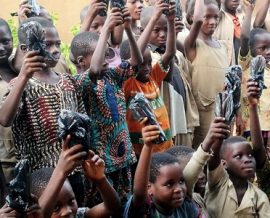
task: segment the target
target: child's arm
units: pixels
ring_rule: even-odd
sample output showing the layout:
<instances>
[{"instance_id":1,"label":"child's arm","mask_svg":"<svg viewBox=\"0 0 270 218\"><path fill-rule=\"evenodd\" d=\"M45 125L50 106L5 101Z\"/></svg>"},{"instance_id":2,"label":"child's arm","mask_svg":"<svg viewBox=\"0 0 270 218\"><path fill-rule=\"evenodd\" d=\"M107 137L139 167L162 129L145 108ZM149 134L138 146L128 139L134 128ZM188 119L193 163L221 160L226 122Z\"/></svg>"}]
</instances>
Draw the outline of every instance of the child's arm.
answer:
<instances>
[{"instance_id":1,"label":"child's arm","mask_svg":"<svg viewBox=\"0 0 270 218\"><path fill-rule=\"evenodd\" d=\"M112 47L119 46L121 44L123 37L124 28L123 25L119 25L115 27L111 33L110 42L110 43Z\"/></svg>"},{"instance_id":2,"label":"child's arm","mask_svg":"<svg viewBox=\"0 0 270 218\"><path fill-rule=\"evenodd\" d=\"M131 19L130 12L129 12L127 7L126 7L121 11L123 12L124 26L126 33L128 37L130 47L131 57L129 61L131 66L137 66L143 62L143 59L142 54L139 48L132 32L131 25Z\"/></svg>"},{"instance_id":3,"label":"child's arm","mask_svg":"<svg viewBox=\"0 0 270 218\"><path fill-rule=\"evenodd\" d=\"M258 99L259 101L258 93L260 89L258 86L257 82L255 82L251 80L250 79L247 83L247 93L249 105L249 109L250 127L250 131L253 148L254 154L254 156L256 160L256 167L259 169L263 167L266 160L266 152L261 131L259 118L258 113Z\"/></svg>"},{"instance_id":4,"label":"child's arm","mask_svg":"<svg viewBox=\"0 0 270 218\"><path fill-rule=\"evenodd\" d=\"M95 153L91 151L89 151L89 159L85 160L83 164L84 171L87 178L90 180L95 183L104 202L100 204L94 207L93 207L86 212L85 217L109 217L113 215L117 216L119 214L121 206L120 200L118 195L106 178L105 173L105 164L103 160L97 155L93 154Z\"/></svg>"},{"instance_id":5,"label":"child's arm","mask_svg":"<svg viewBox=\"0 0 270 218\"><path fill-rule=\"evenodd\" d=\"M80 32L85 32L89 31L90 28L93 21L97 15L98 15L99 11L103 10L106 11L107 9L107 4L100 0L90 0L89 7L87 11L86 15L81 25Z\"/></svg>"},{"instance_id":6,"label":"child's arm","mask_svg":"<svg viewBox=\"0 0 270 218\"><path fill-rule=\"evenodd\" d=\"M133 194L133 201L132 203L134 208L139 208L144 205L147 199L148 194L147 193L150 171L150 165L153 146L152 141L158 138L160 133L158 129L158 126L152 125L148 125L150 126L144 126L142 129L142 136L144 141L144 145L142 150L136 170L134 179ZM142 125L145 125L147 118L146 118L142 121Z\"/></svg>"},{"instance_id":7,"label":"child's arm","mask_svg":"<svg viewBox=\"0 0 270 218\"><path fill-rule=\"evenodd\" d=\"M3 218L14 218L18 217L19 214L16 212L17 211L7 205L6 203L0 210L0 217Z\"/></svg>"},{"instance_id":8,"label":"child's arm","mask_svg":"<svg viewBox=\"0 0 270 218\"><path fill-rule=\"evenodd\" d=\"M164 4L164 0L157 0L155 4L155 10L153 15L146 26L139 38L137 42L138 46L140 49L143 55L147 47L151 33L157 21L158 21L164 10L169 10L169 5L165 3Z\"/></svg>"},{"instance_id":9,"label":"child's arm","mask_svg":"<svg viewBox=\"0 0 270 218\"><path fill-rule=\"evenodd\" d=\"M70 135L68 135L64 142L62 146L62 151L61 153L57 164L49 181L47 186L39 199L39 204L43 212L45 218L46 217L50 217L54 209L57 197L67 177L76 167L80 165L82 160L86 157L87 157L87 152L83 151L82 150L82 145L75 145L70 148L68 147L71 139Z\"/></svg>"},{"instance_id":10,"label":"child's arm","mask_svg":"<svg viewBox=\"0 0 270 218\"><path fill-rule=\"evenodd\" d=\"M265 23L265 19L267 15L269 9L270 1L270 0L265 0L261 1L257 1L256 4L257 6L258 4L258 9L256 15L255 20L253 24L254 29L255 28L258 27L262 28L263 27Z\"/></svg>"},{"instance_id":11,"label":"child's arm","mask_svg":"<svg viewBox=\"0 0 270 218\"><path fill-rule=\"evenodd\" d=\"M96 75L99 75L103 68L105 60L105 56L107 47L107 42L111 32L115 26L119 25L123 23L122 14L119 8L112 8L110 15L107 18L103 27L102 28L100 36L95 50L92 57L91 62L90 68L92 73Z\"/></svg>"},{"instance_id":12,"label":"child's arm","mask_svg":"<svg viewBox=\"0 0 270 218\"><path fill-rule=\"evenodd\" d=\"M203 16L205 8L204 1L205 0L196 0L195 4L194 13L193 23L191 27L190 31L184 42L185 52L186 50L186 56L188 60L192 62L195 59L196 55L196 41L200 31L200 29L203 23Z\"/></svg>"},{"instance_id":13,"label":"child's arm","mask_svg":"<svg viewBox=\"0 0 270 218\"><path fill-rule=\"evenodd\" d=\"M27 84L28 80L32 77L35 72L42 71L43 69L46 65L43 60L45 59L41 56L38 56L38 52L34 51L29 51L25 56L22 67L14 85L0 107L0 124L3 126L11 126L14 119L18 110L19 106L22 96L24 90Z\"/></svg>"},{"instance_id":14,"label":"child's arm","mask_svg":"<svg viewBox=\"0 0 270 218\"><path fill-rule=\"evenodd\" d=\"M249 44L250 30L252 13L254 8L252 4L248 1L250 0L244 0L244 4L245 18L243 22L242 29L241 27L240 45L240 53L239 53L242 57L246 57L249 51Z\"/></svg>"}]
</instances>

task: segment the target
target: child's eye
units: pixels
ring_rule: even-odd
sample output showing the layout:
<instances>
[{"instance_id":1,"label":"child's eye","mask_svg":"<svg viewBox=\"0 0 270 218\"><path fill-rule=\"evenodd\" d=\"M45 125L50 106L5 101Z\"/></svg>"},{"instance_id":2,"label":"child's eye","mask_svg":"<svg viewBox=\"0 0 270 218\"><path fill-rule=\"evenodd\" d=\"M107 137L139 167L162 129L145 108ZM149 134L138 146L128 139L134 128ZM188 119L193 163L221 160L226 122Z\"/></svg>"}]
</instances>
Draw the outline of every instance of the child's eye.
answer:
<instances>
[{"instance_id":1,"label":"child's eye","mask_svg":"<svg viewBox=\"0 0 270 218\"><path fill-rule=\"evenodd\" d=\"M241 155L236 155L235 157L236 159L240 159L241 157Z\"/></svg>"},{"instance_id":2,"label":"child's eye","mask_svg":"<svg viewBox=\"0 0 270 218\"><path fill-rule=\"evenodd\" d=\"M167 188L171 188L172 186L172 184L171 183L167 183L166 186Z\"/></svg>"},{"instance_id":3,"label":"child's eye","mask_svg":"<svg viewBox=\"0 0 270 218\"><path fill-rule=\"evenodd\" d=\"M252 157L253 157L253 154L250 154L247 156Z\"/></svg>"},{"instance_id":4,"label":"child's eye","mask_svg":"<svg viewBox=\"0 0 270 218\"><path fill-rule=\"evenodd\" d=\"M58 212L60 210L60 206L58 205L56 205L53 210L54 213Z\"/></svg>"},{"instance_id":5,"label":"child's eye","mask_svg":"<svg viewBox=\"0 0 270 218\"><path fill-rule=\"evenodd\" d=\"M60 48L61 44L61 42L57 42L56 45L57 48Z\"/></svg>"},{"instance_id":6,"label":"child's eye","mask_svg":"<svg viewBox=\"0 0 270 218\"><path fill-rule=\"evenodd\" d=\"M184 179L181 179L179 182L180 185L184 185L185 183Z\"/></svg>"},{"instance_id":7,"label":"child's eye","mask_svg":"<svg viewBox=\"0 0 270 218\"><path fill-rule=\"evenodd\" d=\"M68 201L68 205L73 206L75 203L75 198L73 198Z\"/></svg>"}]
</instances>

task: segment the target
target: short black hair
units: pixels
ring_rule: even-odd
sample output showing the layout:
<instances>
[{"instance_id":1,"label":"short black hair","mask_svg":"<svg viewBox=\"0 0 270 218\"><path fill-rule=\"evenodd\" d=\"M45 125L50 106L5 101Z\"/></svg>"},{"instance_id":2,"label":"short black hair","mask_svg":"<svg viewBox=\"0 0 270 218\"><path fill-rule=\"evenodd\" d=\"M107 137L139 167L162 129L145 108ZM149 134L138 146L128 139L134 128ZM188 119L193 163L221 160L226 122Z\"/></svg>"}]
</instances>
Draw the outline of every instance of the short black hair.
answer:
<instances>
[{"instance_id":1,"label":"short black hair","mask_svg":"<svg viewBox=\"0 0 270 218\"><path fill-rule=\"evenodd\" d=\"M178 161L174 156L173 156L168 153L162 152L164 153L156 153L152 155L150 167L150 173L149 180L151 183L155 183L156 181L157 176L158 176L160 171L159 171L161 167L168 165L174 164L179 162Z\"/></svg>"},{"instance_id":2,"label":"short black hair","mask_svg":"<svg viewBox=\"0 0 270 218\"><path fill-rule=\"evenodd\" d=\"M51 177L53 173L54 169L55 168L40 168L32 173L31 177L32 181L31 188L31 193L38 197L39 198L43 192L45 188L46 188Z\"/></svg>"},{"instance_id":3,"label":"short black hair","mask_svg":"<svg viewBox=\"0 0 270 218\"><path fill-rule=\"evenodd\" d=\"M4 19L0 18L0 26L5 26L10 35L12 35L10 28L8 24Z\"/></svg>"},{"instance_id":4,"label":"short black hair","mask_svg":"<svg viewBox=\"0 0 270 218\"><path fill-rule=\"evenodd\" d=\"M240 142L247 142L246 138L239 136L232 136L228 138L223 141L220 151L220 155L222 159L223 158L226 150L228 149L229 145Z\"/></svg>"},{"instance_id":5,"label":"short black hair","mask_svg":"<svg viewBox=\"0 0 270 218\"><path fill-rule=\"evenodd\" d=\"M97 33L93 32L81 32L74 37L71 43L71 52L75 60L80 56L86 57L88 55L94 52L95 48L95 44L98 42L99 36Z\"/></svg>"},{"instance_id":6,"label":"short black hair","mask_svg":"<svg viewBox=\"0 0 270 218\"><path fill-rule=\"evenodd\" d=\"M192 148L184 145L176 145L172 147L167 150L166 149L166 153L168 153L177 158L182 157L190 156L196 151Z\"/></svg>"},{"instance_id":7,"label":"short black hair","mask_svg":"<svg viewBox=\"0 0 270 218\"><path fill-rule=\"evenodd\" d=\"M130 47L129 40L125 40L121 43L120 48L120 55L121 59L126 60L130 59L131 57Z\"/></svg>"},{"instance_id":8,"label":"short black hair","mask_svg":"<svg viewBox=\"0 0 270 218\"><path fill-rule=\"evenodd\" d=\"M255 28L251 30L249 40L249 46L251 53L254 48L256 44L257 40L257 36L263 34L267 33L268 34L270 33L266 30L262 28ZM253 56L257 56L256 55L252 53L251 55Z\"/></svg>"},{"instance_id":9,"label":"short black hair","mask_svg":"<svg viewBox=\"0 0 270 218\"><path fill-rule=\"evenodd\" d=\"M56 28L53 23L49 20L45 18L41 17L31 17L27 19L21 23L18 29L18 35L19 43L21 44L25 44L26 42L26 36L23 32L22 27L21 29L22 25L23 25L29 22L33 22L32 21L39 23L43 28L53 28L57 29Z\"/></svg>"}]
</instances>

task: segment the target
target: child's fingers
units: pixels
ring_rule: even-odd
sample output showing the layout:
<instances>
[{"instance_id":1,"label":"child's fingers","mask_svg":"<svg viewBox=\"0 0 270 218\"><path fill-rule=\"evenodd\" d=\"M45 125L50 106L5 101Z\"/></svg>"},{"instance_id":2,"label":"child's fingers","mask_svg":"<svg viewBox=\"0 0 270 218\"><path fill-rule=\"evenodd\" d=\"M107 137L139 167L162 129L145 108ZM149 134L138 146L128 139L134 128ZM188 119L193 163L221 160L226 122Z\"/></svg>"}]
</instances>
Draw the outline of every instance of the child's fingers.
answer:
<instances>
[{"instance_id":1,"label":"child's fingers","mask_svg":"<svg viewBox=\"0 0 270 218\"><path fill-rule=\"evenodd\" d=\"M97 166L105 166L105 163L103 159L99 158L97 162L94 164Z\"/></svg>"},{"instance_id":2,"label":"child's fingers","mask_svg":"<svg viewBox=\"0 0 270 218\"><path fill-rule=\"evenodd\" d=\"M70 160L77 161L75 162L80 161L86 157L87 157L87 152L83 151L81 152L77 152L79 153L74 154Z\"/></svg>"},{"instance_id":3,"label":"child's fingers","mask_svg":"<svg viewBox=\"0 0 270 218\"><path fill-rule=\"evenodd\" d=\"M140 119L140 124L141 126L145 126L148 119L149 118L145 117L141 120Z\"/></svg>"},{"instance_id":4,"label":"child's fingers","mask_svg":"<svg viewBox=\"0 0 270 218\"><path fill-rule=\"evenodd\" d=\"M80 144L75 144L77 145L73 145L70 149L69 147L68 154L69 155L73 155L77 153L82 150L83 146Z\"/></svg>"},{"instance_id":5,"label":"child's fingers","mask_svg":"<svg viewBox=\"0 0 270 218\"><path fill-rule=\"evenodd\" d=\"M71 141L71 135L67 135L67 136L64 140L62 146L62 150L64 151L69 149L70 139Z\"/></svg>"},{"instance_id":6,"label":"child's fingers","mask_svg":"<svg viewBox=\"0 0 270 218\"><path fill-rule=\"evenodd\" d=\"M225 118L223 117L216 117L213 122L214 123L218 123L223 122L224 123L225 122Z\"/></svg>"},{"instance_id":7,"label":"child's fingers","mask_svg":"<svg viewBox=\"0 0 270 218\"><path fill-rule=\"evenodd\" d=\"M99 156L95 154L91 159L91 162L97 162L99 158Z\"/></svg>"},{"instance_id":8,"label":"child's fingers","mask_svg":"<svg viewBox=\"0 0 270 218\"><path fill-rule=\"evenodd\" d=\"M150 136L145 139L146 144L148 142L150 142L158 138L160 136L158 135L153 135L155 136Z\"/></svg>"},{"instance_id":9,"label":"child's fingers","mask_svg":"<svg viewBox=\"0 0 270 218\"><path fill-rule=\"evenodd\" d=\"M25 58L30 58L35 56L39 56L39 58L42 57L44 61L44 57L40 56L39 55L39 51L28 51L25 56Z\"/></svg>"}]
</instances>

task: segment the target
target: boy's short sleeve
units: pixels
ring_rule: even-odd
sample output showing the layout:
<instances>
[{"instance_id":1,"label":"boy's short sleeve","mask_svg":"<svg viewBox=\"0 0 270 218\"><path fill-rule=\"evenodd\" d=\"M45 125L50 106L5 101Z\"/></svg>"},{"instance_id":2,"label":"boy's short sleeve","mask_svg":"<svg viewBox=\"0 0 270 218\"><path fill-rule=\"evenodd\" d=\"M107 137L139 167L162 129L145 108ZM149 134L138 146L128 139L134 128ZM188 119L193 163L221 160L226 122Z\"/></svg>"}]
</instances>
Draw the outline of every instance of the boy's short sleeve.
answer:
<instances>
[{"instance_id":1,"label":"boy's short sleeve","mask_svg":"<svg viewBox=\"0 0 270 218\"><path fill-rule=\"evenodd\" d=\"M225 170L222 164L220 162L220 165L215 169L211 171L208 170L207 178L208 182L208 185L209 189L217 188L217 186L222 186L225 182L228 176L228 175Z\"/></svg>"},{"instance_id":2,"label":"boy's short sleeve","mask_svg":"<svg viewBox=\"0 0 270 218\"><path fill-rule=\"evenodd\" d=\"M159 87L160 86L162 82L167 75L170 69L170 67L165 68L162 63L162 59L159 60L159 61L152 66L151 76L156 83L157 83Z\"/></svg>"}]
</instances>

